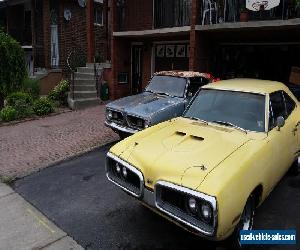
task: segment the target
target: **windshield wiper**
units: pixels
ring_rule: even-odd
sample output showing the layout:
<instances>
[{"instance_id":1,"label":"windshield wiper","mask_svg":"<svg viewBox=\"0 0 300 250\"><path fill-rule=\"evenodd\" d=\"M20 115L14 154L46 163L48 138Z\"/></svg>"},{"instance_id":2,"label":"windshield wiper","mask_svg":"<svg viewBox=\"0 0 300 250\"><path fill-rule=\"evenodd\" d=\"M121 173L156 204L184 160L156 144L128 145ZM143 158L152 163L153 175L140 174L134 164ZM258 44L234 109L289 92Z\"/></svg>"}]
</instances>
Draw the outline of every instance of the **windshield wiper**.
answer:
<instances>
[{"instance_id":1,"label":"windshield wiper","mask_svg":"<svg viewBox=\"0 0 300 250\"><path fill-rule=\"evenodd\" d=\"M212 121L212 123L215 123L223 125L232 127L237 129L247 134L247 130L244 129L232 123L225 121Z\"/></svg>"},{"instance_id":2,"label":"windshield wiper","mask_svg":"<svg viewBox=\"0 0 300 250\"><path fill-rule=\"evenodd\" d=\"M195 117L191 117L187 116L184 118L187 118L201 122L205 124L206 125L208 125L208 122L199 118Z\"/></svg>"}]
</instances>

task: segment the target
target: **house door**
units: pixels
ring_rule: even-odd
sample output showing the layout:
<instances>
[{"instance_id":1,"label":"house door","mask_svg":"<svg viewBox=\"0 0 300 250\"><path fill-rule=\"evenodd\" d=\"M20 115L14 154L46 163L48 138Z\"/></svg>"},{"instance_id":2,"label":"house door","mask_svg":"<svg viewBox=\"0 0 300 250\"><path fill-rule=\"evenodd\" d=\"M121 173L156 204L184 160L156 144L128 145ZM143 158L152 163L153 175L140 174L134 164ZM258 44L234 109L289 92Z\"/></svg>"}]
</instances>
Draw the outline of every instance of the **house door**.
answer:
<instances>
[{"instance_id":1,"label":"house door","mask_svg":"<svg viewBox=\"0 0 300 250\"><path fill-rule=\"evenodd\" d=\"M132 94L136 94L142 92L142 46L140 45L135 45L133 46L132 47Z\"/></svg>"},{"instance_id":2,"label":"house door","mask_svg":"<svg viewBox=\"0 0 300 250\"><path fill-rule=\"evenodd\" d=\"M53 68L57 68L59 65L59 55L58 38L58 34L57 15L57 11L53 9L51 12L51 27L50 25L51 31L51 67Z\"/></svg>"}]
</instances>

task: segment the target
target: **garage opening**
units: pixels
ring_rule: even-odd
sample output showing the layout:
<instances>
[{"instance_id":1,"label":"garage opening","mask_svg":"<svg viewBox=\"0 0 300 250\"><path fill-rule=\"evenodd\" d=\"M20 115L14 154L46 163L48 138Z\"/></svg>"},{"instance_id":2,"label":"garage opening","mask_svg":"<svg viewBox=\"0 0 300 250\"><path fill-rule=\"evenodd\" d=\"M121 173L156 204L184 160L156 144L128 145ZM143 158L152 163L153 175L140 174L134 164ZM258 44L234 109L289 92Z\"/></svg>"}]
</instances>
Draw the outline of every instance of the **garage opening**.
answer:
<instances>
[{"instance_id":1,"label":"garage opening","mask_svg":"<svg viewBox=\"0 0 300 250\"><path fill-rule=\"evenodd\" d=\"M292 67L300 67L300 43L224 43L220 45L219 61L217 60L216 70L218 75L220 75L222 79L239 78L252 78L272 80L288 83L290 76Z\"/></svg>"}]
</instances>

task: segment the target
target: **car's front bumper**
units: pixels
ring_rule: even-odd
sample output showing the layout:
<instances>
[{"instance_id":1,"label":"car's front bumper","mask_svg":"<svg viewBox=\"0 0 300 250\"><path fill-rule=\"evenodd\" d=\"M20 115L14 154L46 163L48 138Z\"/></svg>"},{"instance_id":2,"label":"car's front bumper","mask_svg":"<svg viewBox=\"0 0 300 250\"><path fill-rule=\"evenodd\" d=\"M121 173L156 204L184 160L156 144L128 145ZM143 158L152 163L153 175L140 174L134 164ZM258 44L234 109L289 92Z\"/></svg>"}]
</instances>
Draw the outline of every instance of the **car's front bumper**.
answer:
<instances>
[{"instance_id":1,"label":"car's front bumper","mask_svg":"<svg viewBox=\"0 0 300 250\"><path fill-rule=\"evenodd\" d=\"M115 131L119 131L124 132L129 134L133 134L139 132L139 130L127 127L122 126L114 122L111 122L105 121L105 125L108 127L109 127Z\"/></svg>"},{"instance_id":2,"label":"car's front bumper","mask_svg":"<svg viewBox=\"0 0 300 250\"><path fill-rule=\"evenodd\" d=\"M145 186L144 177L142 173L134 167L127 162L115 156L109 152L107 155L106 172L108 179L121 188L126 192L132 195L149 208L160 215L187 230L202 237L212 240L218 240L216 234L217 226L216 222L214 225L212 231L207 231L202 226L198 227L194 225L187 220L184 219L181 215L169 210L169 211L160 205L162 205L159 198L158 200L158 185L161 185L166 182L158 181L155 187L155 192ZM130 186L124 182L120 182L120 180L113 178L112 174L113 174L112 168L110 164L108 159L111 159L120 164L124 167L131 171L136 173L139 177L139 181L138 190L132 191L134 190L129 190ZM212 202L207 197L207 195L200 193L196 194L201 196L208 202ZM176 186L182 189L187 189L170 183L168 185ZM198 192L193 191L192 195ZM215 221L217 221L217 217L215 217ZM215 206L216 209L216 203Z\"/></svg>"}]
</instances>

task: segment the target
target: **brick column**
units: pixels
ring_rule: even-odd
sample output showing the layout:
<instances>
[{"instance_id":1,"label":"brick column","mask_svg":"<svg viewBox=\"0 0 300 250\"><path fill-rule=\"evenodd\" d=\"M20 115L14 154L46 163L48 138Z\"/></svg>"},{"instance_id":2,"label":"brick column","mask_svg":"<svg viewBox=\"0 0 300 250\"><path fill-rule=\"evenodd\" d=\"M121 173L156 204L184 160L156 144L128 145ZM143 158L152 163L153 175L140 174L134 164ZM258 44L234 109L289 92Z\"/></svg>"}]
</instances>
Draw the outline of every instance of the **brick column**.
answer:
<instances>
[{"instance_id":1,"label":"brick column","mask_svg":"<svg viewBox=\"0 0 300 250\"><path fill-rule=\"evenodd\" d=\"M43 18L42 23L43 21L44 39L44 52L45 66L46 68L50 68L51 63L50 62L51 58L50 60L51 47L50 49L51 38L50 21L50 5L49 0L44 0L43 3Z\"/></svg>"},{"instance_id":2,"label":"brick column","mask_svg":"<svg viewBox=\"0 0 300 250\"><path fill-rule=\"evenodd\" d=\"M199 41L196 30L195 29L195 24L196 26L200 17L200 1L198 0L192 0L191 21L190 41L190 51L189 66L189 70L194 71L198 70L198 66L199 68L197 57L198 59L198 50L197 46Z\"/></svg>"},{"instance_id":3,"label":"brick column","mask_svg":"<svg viewBox=\"0 0 300 250\"><path fill-rule=\"evenodd\" d=\"M33 69L35 64L36 50L36 28L35 24L36 16L35 18L36 11L35 13L36 0L31 0L31 25L32 41L32 49L33 65Z\"/></svg>"},{"instance_id":4,"label":"brick column","mask_svg":"<svg viewBox=\"0 0 300 250\"><path fill-rule=\"evenodd\" d=\"M111 99L115 99L116 97L116 88L115 84L117 83L117 74L118 70L117 67L118 63L117 62L118 58L117 49L117 41L113 34L117 29L117 8L116 1L111 1L111 7L110 11L111 15L111 52L112 72L112 79L111 83L109 87L110 89L110 97Z\"/></svg>"},{"instance_id":5,"label":"brick column","mask_svg":"<svg viewBox=\"0 0 300 250\"><path fill-rule=\"evenodd\" d=\"M94 1L92 0L87 0L86 13L87 34L87 59L88 63L92 63L94 61L95 49L95 44L94 25L94 10L93 5L94 7Z\"/></svg>"}]
</instances>

